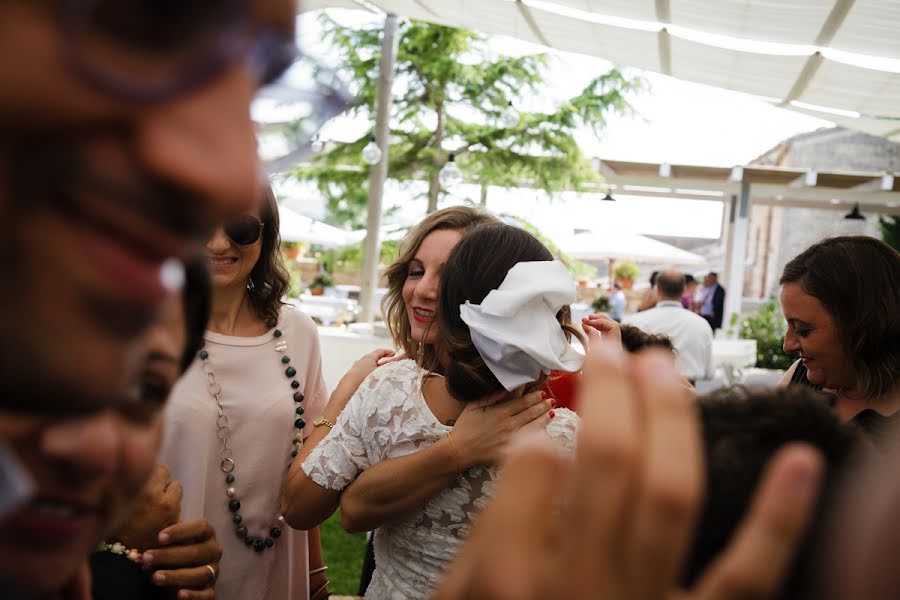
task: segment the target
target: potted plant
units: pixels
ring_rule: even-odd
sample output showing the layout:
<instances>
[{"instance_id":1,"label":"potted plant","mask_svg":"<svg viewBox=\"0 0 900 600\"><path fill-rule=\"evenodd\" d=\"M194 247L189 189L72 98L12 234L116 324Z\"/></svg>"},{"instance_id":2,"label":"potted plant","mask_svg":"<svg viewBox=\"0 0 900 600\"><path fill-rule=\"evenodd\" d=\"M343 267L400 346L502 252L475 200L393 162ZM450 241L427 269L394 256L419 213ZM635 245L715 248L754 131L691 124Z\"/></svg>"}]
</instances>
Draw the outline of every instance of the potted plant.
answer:
<instances>
[{"instance_id":1,"label":"potted plant","mask_svg":"<svg viewBox=\"0 0 900 600\"><path fill-rule=\"evenodd\" d=\"M616 265L613 273L616 281L620 283L624 289L631 289L635 280L639 274L640 271L637 265L631 262L621 262Z\"/></svg>"},{"instance_id":2,"label":"potted plant","mask_svg":"<svg viewBox=\"0 0 900 600\"><path fill-rule=\"evenodd\" d=\"M327 271L320 271L309 285L309 290L312 295L318 296L323 294L326 288L334 286L335 282L331 276Z\"/></svg>"},{"instance_id":3,"label":"potted plant","mask_svg":"<svg viewBox=\"0 0 900 600\"><path fill-rule=\"evenodd\" d=\"M300 254L301 248L299 243L295 242L282 242L281 246L281 250L283 255L285 259L290 260L297 260Z\"/></svg>"}]
</instances>

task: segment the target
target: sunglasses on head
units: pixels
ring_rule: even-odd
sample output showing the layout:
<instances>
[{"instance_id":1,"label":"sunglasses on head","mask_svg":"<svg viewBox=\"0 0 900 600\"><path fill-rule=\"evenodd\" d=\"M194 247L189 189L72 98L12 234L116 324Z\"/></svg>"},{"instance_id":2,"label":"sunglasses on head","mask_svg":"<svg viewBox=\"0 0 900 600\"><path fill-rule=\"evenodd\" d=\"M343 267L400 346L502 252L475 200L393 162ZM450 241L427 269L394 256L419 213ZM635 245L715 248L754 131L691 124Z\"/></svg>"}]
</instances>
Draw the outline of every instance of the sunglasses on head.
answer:
<instances>
[{"instance_id":1,"label":"sunglasses on head","mask_svg":"<svg viewBox=\"0 0 900 600\"><path fill-rule=\"evenodd\" d=\"M251 215L244 215L229 222L224 225L224 231L228 238L240 246L248 246L254 244L259 240L264 224Z\"/></svg>"}]
</instances>

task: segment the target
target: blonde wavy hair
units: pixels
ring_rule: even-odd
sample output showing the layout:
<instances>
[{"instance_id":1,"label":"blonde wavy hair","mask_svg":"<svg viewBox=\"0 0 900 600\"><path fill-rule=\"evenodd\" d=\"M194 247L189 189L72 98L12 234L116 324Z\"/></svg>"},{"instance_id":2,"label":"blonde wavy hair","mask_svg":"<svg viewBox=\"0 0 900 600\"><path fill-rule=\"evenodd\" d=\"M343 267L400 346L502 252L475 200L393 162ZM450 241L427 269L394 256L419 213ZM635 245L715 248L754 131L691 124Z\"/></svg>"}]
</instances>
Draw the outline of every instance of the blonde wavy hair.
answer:
<instances>
[{"instance_id":1,"label":"blonde wavy hair","mask_svg":"<svg viewBox=\"0 0 900 600\"><path fill-rule=\"evenodd\" d=\"M406 356L421 364L436 365L436 350L430 345L424 345L412 338L407 308L402 296L402 292L407 276L410 263L414 258L425 238L433 232L441 230L456 230L464 234L469 231L482 225L500 222L496 217L482 210L468 206L453 206L435 212L427 216L409 232L399 246L397 259L384 271L388 282L388 291L384 298L382 307L386 325L396 345L405 352Z\"/></svg>"}]
</instances>

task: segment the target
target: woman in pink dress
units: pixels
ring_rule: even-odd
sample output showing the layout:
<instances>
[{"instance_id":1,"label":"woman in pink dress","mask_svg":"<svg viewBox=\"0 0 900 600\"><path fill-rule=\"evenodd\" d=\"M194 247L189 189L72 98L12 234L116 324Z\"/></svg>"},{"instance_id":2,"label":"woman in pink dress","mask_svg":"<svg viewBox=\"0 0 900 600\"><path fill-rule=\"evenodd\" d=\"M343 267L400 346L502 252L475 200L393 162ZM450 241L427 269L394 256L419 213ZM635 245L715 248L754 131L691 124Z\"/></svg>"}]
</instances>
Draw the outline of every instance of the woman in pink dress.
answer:
<instances>
[{"instance_id":1,"label":"woman in pink dress","mask_svg":"<svg viewBox=\"0 0 900 600\"><path fill-rule=\"evenodd\" d=\"M214 526L223 549L215 597L226 600L324 598L328 593L317 531L294 531L285 525L280 512L281 493L290 464L327 400L316 327L308 316L280 302L289 282L279 254L279 225L275 197L269 190L261 209L244 215L218 229L205 247L213 285L212 310L204 345L197 359L173 391L166 412L164 441L160 459L183 486L182 519L205 516Z\"/></svg>"}]
</instances>

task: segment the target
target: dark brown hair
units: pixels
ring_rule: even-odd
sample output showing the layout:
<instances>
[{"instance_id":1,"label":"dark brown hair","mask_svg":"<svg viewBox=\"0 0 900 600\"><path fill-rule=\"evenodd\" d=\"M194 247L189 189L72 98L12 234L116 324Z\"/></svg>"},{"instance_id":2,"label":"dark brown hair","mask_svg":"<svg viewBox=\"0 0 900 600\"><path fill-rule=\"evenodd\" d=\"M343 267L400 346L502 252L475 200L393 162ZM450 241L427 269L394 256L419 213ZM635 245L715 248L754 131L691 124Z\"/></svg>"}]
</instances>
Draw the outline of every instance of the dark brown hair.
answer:
<instances>
[{"instance_id":1,"label":"dark brown hair","mask_svg":"<svg viewBox=\"0 0 900 600\"><path fill-rule=\"evenodd\" d=\"M282 298L289 286L289 276L282 259L280 249L280 225L277 201L271 186L265 186L263 202L261 208L261 220L263 224L261 249L259 258L251 271L248 286L248 295L253 312L269 327L276 327L282 304Z\"/></svg>"},{"instance_id":2,"label":"dark brown hair","mask_svg":"<svg viewBox=\"0 0 900 600\"><path fill-rule=\"evenodd\" d=\"M448 390L453 397L461 401L472 401L502 390L502 386L487 366L471 340L470 330L461 317L459 307L467 301L479 305L489 293L500 286L511 268L520 262L552 261L553 257L549 250L531 234L514 226L498 223L478 227L463 237L451 253L442 275L438 306L441 349L447 353L445 372ZM566 306L557 312L556 318L570 339L572 333L582 339L580 332L570 323L570 307ZM522 391L533 389L543 382L542 378Z\"/></svg>"},{"instance_id":3,"label":"dark brown hair","mask_svg":"<svg viewBox=\"0 0 900 600\"><path fill-rule=\"evenodd\" d=\"M866 400L876 400L897 389L900 365L900 254L884 242L868 236L843 236L823 240L813 245L786 264L779 284L796 283L805 292L821 302L836 323L840 337L852 361L856 376L858 394Z\"/></svg>"},{"instance_id":4,"label":"dark brown hair","mask_svg":"<svg viewBox=\"0 0 900 600\"><path fill-rule=\"evenodd\" d=\"M736 531L754 496L754 492L771 458L785 445L800 442L813 446L824 458L826 468L814 515L776 598L793 599L816 597L808 593L809 584L820 578L813 551L823 543L822 536L826 517L846 476L854 471L857 453L869 448L858 431L841 423L828 407L827 396L802 385L785 388L750 388L743 386L732 386L714 391L697 399L704 441L706 491L703 508L696 527L692 550L687 560L683 584L690 587L724 549Z\"/></svg>"},{"instance_id":5,"label":"dark brown hair","mask_svg":"<svg viewBox=\"0 0 900 600\"><path fill-rule=\"evenodd\" d=\"M670 337L663 334L650 334L633 325L623 324L620 327L622 345L625 350L630 353L636 353L648 348L659 348L667 350L675 356L676 352Z\"/></svg>"},{"instance_id":6,"label":"dark brown hair","mask_svg":"<svg viewBox=\"0 0 900 600\"><path fill-rule=\"evenodd\" d=\"M397 259L386 269L385 274L388 284L388 290L383 301L383 311L386 324L396 345L404 351L407 357L416 360L421 364L429 364L431 369L436 363L436 354L434 348L430 346L420 348L418 341L412 339L410 325L406 306L402 296L402 290L407 278L409 266L425 238L434 231L443 230L457 230L464 233L480 225L499 222L493 215L470 206L453 206L435 212L427 216L408 233L399 247Z\"/></svg>"}]
</instances>

